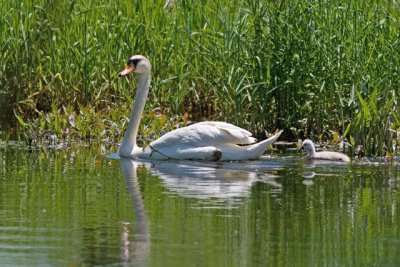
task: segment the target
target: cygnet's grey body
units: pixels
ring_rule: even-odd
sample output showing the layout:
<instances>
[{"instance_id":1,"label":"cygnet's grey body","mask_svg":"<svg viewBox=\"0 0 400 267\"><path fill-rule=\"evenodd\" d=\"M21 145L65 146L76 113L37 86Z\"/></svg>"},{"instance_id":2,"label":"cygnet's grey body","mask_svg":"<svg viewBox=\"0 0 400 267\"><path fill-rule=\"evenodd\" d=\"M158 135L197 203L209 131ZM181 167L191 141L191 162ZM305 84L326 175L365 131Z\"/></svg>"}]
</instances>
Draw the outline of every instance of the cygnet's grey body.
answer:
<instances>
[{"instance_id":1,"label":"cygnet's grey body","mask_svg":"<svg viewBox=\"0 0 400 267\"><path fill-rule=\"evenodd\" d=\"M324 151L316 152L315 147L312 141L308 139L307 139L303 141L301 148L302 149L306 150L308 159L323 160L339 161L346 162L350 162L350 158L346 155L342 153L331 151Z\"/></svg>"}]
</instances>

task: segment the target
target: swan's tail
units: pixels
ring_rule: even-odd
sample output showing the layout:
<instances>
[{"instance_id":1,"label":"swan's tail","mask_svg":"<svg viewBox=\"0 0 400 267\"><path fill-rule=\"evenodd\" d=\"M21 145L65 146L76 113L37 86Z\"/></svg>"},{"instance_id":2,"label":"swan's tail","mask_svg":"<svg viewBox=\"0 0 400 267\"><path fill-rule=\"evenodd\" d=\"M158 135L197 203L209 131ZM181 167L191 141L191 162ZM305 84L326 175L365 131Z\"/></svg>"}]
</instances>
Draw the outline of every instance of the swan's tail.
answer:
<instances>
[{"instance_id":1,"label":"swan's tail","mask_svg":"<svg viewBox=\"0 0 400 267\"><path fill-rule=\"evenodd\" d=\"M281 131L280 131L271 137L258 143L248 146L247 151L248 149L248 154L250 157L250 159L256 159L262 156L262 155L266 149L278 139L283 131L282 129Z\"/></svg>"}]
</instances>

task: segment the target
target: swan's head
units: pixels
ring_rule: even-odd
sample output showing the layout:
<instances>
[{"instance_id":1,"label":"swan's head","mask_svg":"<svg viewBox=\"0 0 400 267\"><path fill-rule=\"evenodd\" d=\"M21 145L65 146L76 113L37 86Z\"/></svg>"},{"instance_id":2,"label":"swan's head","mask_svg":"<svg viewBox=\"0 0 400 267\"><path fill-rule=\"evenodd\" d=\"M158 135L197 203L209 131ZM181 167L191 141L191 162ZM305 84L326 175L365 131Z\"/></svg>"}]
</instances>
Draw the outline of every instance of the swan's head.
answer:
<instances>
[{"instance_id":1,"label":"swan's head","mask_svg":"<svg viewBox=\"0 0 400 267\"><path fill-rule=\"evenodd\" d=\"M315 149L314 145L312 141L308 139L305 139L302 144L301 149L303 149L307 151L308 155L313 155L315 153Z\"/></svg>"},{"instance_id":2,"label":"swan's head","mask_svg":"<svg viewBox=\"0 0 400 267\"><path fill-rule=\"evenodd\" d=\"M122 77L127 75L133 72L139 74L145 73L149 73L151 68L151 64L147 58L141 55L135 55L128 59L128 60L126 68L123 71L119 73L119 77Z\"/></svg>"}]
</instances>

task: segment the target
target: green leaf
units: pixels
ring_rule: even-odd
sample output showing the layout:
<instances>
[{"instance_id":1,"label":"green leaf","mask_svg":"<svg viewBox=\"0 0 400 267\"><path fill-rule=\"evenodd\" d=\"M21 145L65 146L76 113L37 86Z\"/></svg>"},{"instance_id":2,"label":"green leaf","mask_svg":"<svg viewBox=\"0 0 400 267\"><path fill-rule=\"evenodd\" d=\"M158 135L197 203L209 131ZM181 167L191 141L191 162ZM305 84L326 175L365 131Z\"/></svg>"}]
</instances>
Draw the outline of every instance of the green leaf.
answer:
<instances>
[{"instance_id":1,"label":"green leaf","mask_svg":"<svg viewBox=\"0 0 400 267\"><path fill-rule=\"evenodd\" d=\"M27 128L28 124L24 122L24 120L18 115L14 112L14 114L18 121L22 127Z\"/></svg>"}]
</instances>

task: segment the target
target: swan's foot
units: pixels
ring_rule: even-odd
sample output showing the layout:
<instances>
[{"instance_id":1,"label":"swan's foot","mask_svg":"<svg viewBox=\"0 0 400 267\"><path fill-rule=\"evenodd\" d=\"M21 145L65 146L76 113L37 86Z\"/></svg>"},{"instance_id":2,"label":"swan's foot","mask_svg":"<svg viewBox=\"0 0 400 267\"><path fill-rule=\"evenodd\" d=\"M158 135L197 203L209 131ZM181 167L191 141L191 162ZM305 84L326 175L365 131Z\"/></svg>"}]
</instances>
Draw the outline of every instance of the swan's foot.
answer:
<instances>
[{"instance_id":1,"label":"swan's foot","mask_svg":"<svg viewBox=\"0 0 400 267\"><path fill-rule=\"evenodd\" d=\"M222 152L218 149L216 149L216 151L215 149L211 158L211 161L216 161L220 160L222 156Z\"/></svg>"}]
</instances>

